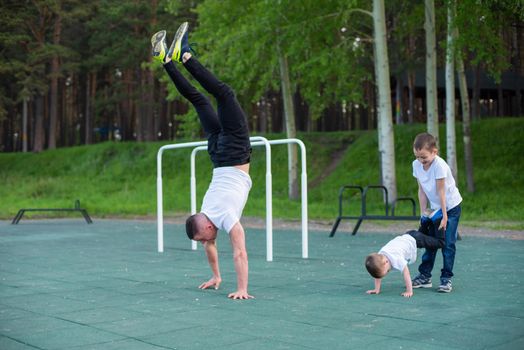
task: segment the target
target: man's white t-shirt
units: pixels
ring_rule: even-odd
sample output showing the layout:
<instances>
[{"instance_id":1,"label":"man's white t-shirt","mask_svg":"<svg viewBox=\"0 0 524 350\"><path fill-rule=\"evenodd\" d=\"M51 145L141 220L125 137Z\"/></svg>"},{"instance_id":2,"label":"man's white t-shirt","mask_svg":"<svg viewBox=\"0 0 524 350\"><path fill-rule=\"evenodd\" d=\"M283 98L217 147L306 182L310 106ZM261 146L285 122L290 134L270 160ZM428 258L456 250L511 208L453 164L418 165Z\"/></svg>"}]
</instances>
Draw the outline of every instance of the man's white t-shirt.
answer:
<instances>
[{"instance_id":1,"label":"man's white t-shirt","mask_svg":"<svg viewBox=\"0 0 524 350\"><path fill-rule=\"evenodd\" d=\"M205 214L218 229L222 229L229 233L233 227L240 219L250 191L252 184L249 174L233 166L227 167L219 167L214 169L212 180L203 200L201 212Z\"/></svg>"},{"instance_id":2,"label":"man's white t-shirt","mask_svg":"<svg viewBox=\"0 0 524 350\"><path fill-rule=\"evenodd\" d=\"M437 190L436 179L445 179L446 212L447 211L455 207L462 202L462 198L456 184L450 168L446 162L437 155L431 164L428 170L424 170L421 162L415 159L412 164L413 170L413 176L417 178L430 203L431 209L441 209L440 200Z\"/></svg>"},{"instance_id":3,"label":"man's white t-shirt","mask_svg":"<svg viewBox=\"0 0 524 350\"><path fill-rule=\"evenodd\" d=\"M391 265L391 267L402 272L406 266L415 262L417 257L417 253L416 240L412 236L408 234L404 234L396 237L387 243L379 252L387 257Z\"/></svg>"}]
</instances>

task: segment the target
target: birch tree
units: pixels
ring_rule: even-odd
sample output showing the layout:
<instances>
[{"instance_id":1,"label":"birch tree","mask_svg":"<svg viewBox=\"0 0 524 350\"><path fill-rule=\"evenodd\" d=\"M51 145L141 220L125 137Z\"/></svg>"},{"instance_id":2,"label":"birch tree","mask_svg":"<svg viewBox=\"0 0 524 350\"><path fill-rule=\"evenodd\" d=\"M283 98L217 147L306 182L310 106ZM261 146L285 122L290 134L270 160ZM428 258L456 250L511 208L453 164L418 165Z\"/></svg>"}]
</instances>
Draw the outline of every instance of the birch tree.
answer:
<instances>
[{"instance_id":1,"label":"birch tree","mask_svg":"<svg viewBox=\"0 0 524 350\"><path fill-rule=\"evenodd\" d=\"M455 90L454 47L454 19L455 5L454 0L448 0L447 7L447 30L446 63L446 116L446 154L447 162L451 169L453 175L456 181L458 180L457 175L456 139L455 124Z\"/></svg>"},{"instance_id":2,"label":"birch tree","mask_svg":"<svg viewBox=\"0 0 524 350\"><path fill-rule=\"evenodd\" d=\"M466 177L467 191L473 193L475 190L473 168L473 159L471 131L471 116L469 98L466 76L465 77L464 61L461 52L456 51L456 57L457 73L461 100L462 116L463 136L465 168ZM459 33L457 29L454 37L458 37Z\"/></svg>"},{"instance_id":3,"label":"birch tree","mask_svg":"<svg viewBox=\"0 0 524 350\"><path fill-rule=\"evenodd\" d=\"M464 155L467 189L470 193L475 191L473 167L473 156L472 145L474 141L471 135L471 118L478 118L479 110L479 89L480 67L487 70L489 75L497 82L500 78L500 73L509 67L508 60L509 52L499 33L502 28L506 28L509 21L516 18L520 21L524 20L524 4L518 0L512 0L494 3L485 1L469 0L462 0L456 3L455 23L456 31L454 43L462 106ZM470 109L466 80L464 74L464 53L468 53L469 65L474 68L475 74L473 90L472 108Z\"/></svg>"},{"instance_id":4,"label":"birch tree","mask_svg":"<svg viewBox=\"0 0 524 350\"><path fill-rule=\"evenodd\" d=\"M437 96L437 78L436 74L437 66L436 40L435 29L435 13L434 0L425 0L425 21L424 25L426 38L426 93L427 115L427 131L431 134L439 141L438 115Z\"/></svg>"},{"instance_id":5,"label":"birch tree","mask_svg":"<svg viewBox=\"0 0 524 350\"><path fill-rule=\"evenodd\" d=\"M385 13L384 0L373 0L373 15L375 66L377 90L378 122L378 140L381 165L382 183L388 190L390 203L396 200L397 194L396 184L395 165L394 134L392 118L391 95L389 77L389 69L386 34Z\"/></svg>"},{"instance_id":6,"label":"birch tree","mask_svg":"<svg viewBox=\"0 0 524 350\"><path fill-rule=\"evenodd\" d=\"M293 91L290 80L289 73L288 60L279 43L278 46L278 56L280 71L281 87L284 106L284 110L286 130L286 134L287 138L296 138L295 108L293 102ZM294 144L288 144L288 170L289 174L288 181L288 195L290 199L299 199L298 182L298 171L297 173L298 161L297 146Z\"/></svg>"},{"instance_id":7,"label":"birch tree","mask_svg":"<svg viewBox=\"0 0 524 350\"><path fill-rule=\"evenodd\" d=\"M202 2L197 8L199 26L192 34L192 39L207 46L202 57L215 73L234 87L242 104L258 103L268 91L281 92L284 105L284 114L287 137L296 136L293 100L296 86L300 86L301 96L307 105L309 114L299 117L308 120L317 120L327 108L342 100L362 102L363 78L367 73L358 61L363 54L363 49L354 45L356 34L352 29L362 20L356 16L349 21L349 14L357 5L355 1L335 0L322 2L314 1L286 1L278 2L262 0L246 2L241 8L235 0L217 2L211 1ZM291 197L296 190L298 196L297 177L292 169L297 167L297 159L291 146L289 189Z\"/></svg>"},{"instance_id":8,"label":"birch tree","mask_svg":"<svg viewBox=\"0 0 524 350\"><path fill-rule=\"evenodd\" d=\"M48 145L48 149L56 149L56 136L58 121L58 81L61 76L60 71L60 61L57 53L53 53L50 66L51 66L50 80L49 123ZM53 29L52 38L52 43L55 47L60 45L62 30L62 17L61 10L62 4L58 1L55 5Z\"/></svg>"}]
</instances>

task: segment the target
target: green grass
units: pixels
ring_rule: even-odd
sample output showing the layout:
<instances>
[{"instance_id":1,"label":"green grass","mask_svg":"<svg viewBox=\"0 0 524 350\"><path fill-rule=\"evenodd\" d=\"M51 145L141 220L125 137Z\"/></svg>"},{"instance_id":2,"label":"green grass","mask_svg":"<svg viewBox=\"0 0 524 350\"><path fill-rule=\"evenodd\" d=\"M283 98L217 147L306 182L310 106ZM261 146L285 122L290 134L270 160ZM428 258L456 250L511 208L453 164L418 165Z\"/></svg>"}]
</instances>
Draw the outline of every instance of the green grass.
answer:
<instances>
[{"instance_id":1,"label":"green grass","mask_svg":"<svg viewBox=\"0 0 524 350\"><path fill-rule=\"evenodd\" d=\"M125 217L154 215L156 211L156 155L160 146L168 143L106 143L48 151L37 154L21 153L0 154L0 219L10 219L22 207L72 207L75 199L80 199L83 206L95 217ZM523 229L524 181L524 118L498 118L475 122L472 126L476 193L466 192L461 125L457 123L457 139L459 170L459 188L463 196L463 221L480 226L485 221L500 228ZM324 180L309 188L309 215L311 219L335 219L338 208L338 189L344 184L364 185L380 183L377 131L358 131L360 132L304 133L298 135L307 146L308 178L310 183L322 175ZM164 189L164 205L167 215L189 213L189 149L165 152L163 157ZM411 147L414 136L425 129L425 124L395 126L396 176L399 196L416 197L417 185L411 174L413 156ZM275 218L298 219L300 215L300 201L287 200L287 146L274 146L272 167L273 177L273 210ZM265 213L265 151L260 146L253 150L251 173L253 187L243 215L264 217ZM210 181L211 165L205 151L197 155L198 205ZM345 149L340 164L329 174L324 172L335 152ZM369 196L369 210L379 214L381 197L378 192ZM441 126L441 154L445 159L445 126ZM408 214L409 208L405 205L398 208L398 214ZM350 210L358 210L358 198L353 198ZM265 135L270 139L284 138L282 134Z\"/></svg>"}]
</instances>

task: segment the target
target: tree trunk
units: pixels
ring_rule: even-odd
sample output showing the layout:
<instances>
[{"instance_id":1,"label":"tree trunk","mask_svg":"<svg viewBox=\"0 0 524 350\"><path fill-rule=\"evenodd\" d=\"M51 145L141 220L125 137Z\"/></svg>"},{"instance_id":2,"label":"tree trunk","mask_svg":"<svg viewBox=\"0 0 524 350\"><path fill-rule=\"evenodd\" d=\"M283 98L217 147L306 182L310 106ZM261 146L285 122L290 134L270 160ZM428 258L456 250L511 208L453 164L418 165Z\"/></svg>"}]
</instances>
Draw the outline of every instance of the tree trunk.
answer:
<instances>
[{"instance_id":1,"label":"tree trunk","mask_svg":"<svg viewBox=\"0 0 524 350\"><path fill-rule=\"evenodd\" d=\"M397 197L395 166L394 134L392 119L391 101L387 47L384 0L373 0L373 7L374 35L375 68L378 93L377 105L378 109L378 118L377 122L379 150L381 165L382 185L388 189L389 195L389 203L395 201Z\"/></svg>"},{"instance_id":2,"label":"tree trunk","mask_svg":"<svg viewBox=\"0 0 524 350\"><path fill-rule=\"evenodd\" d=\"M279 44L278 51L280 72L282 96L284 107L284 115L287 138L296 138L295 111L293 101L293 93L290 81L289 68L287 58L281 49ZM298 161L297 146L294 144L288 144L288 170L289 174L288 193L290 199L296 200L299 196L298 184L297 165Z\"/></svg>"},{"instance_id":3,"label":"tree trunk","mask_svg":"<svg viewBox=\"0 0 524 350\"><path fill-rule=\"evenodd\" d=\"M465 166L467 190L471 193L475 192L473 165L473 158L471 132L471 120L469 98L467 84L462 56L458 55L456 59L459 84L461 98L463 129L463 136L464 152Z\"/></svg>"},{"instance_id":4,"label":"tree trunk","mask_svg":"<svg viewBox=\"0 0 524 350\"><path fill-rule=\"evenodd\" d=\"M145 140L144 136L144 132L143 117L144 113L143 102L137 100L135 101L136 111L136 123L135 127L136 137L136 141L141 142ZM140 69L136 69L137 80L139 83L139 92L142 93L144 86L144 79Z\"/></svg>"},{"instance_id":5,"label":"tree trunk","mask_svg":"<svg viewBox=\"0 0 524 350\"><path fill-rule=\"evenodd\" d=\"M480 118L480 63L475 67L475 71L473 87L472 108L472 119L475 120L479 120Z\"/></svg>"},{"instance_id":6,"label":"tree trunk","mask_svg":"<svg viewBox=\"0 0 524 350\"><path fill-rule=\"evenodd\" d=\"M156 110L153 105L155 85L154 80L154 76L152 70L149 69L142 73L146 75L145 83L145 87L146 90L144 95L145 97L144 115L143 114L144 121L144 125L146 129L145 141L154 141L157 139L157 135L155 134L156 124L158 124Z\"/></svg>"},{"instance_id":7,"label":"tree trunk","mask_svg":"<svg viewBox=\"0 0 524 350\"><path fill-rule=\"evenodd\" d=\"M22 125L22 150L25 154L28 150L28 131L27 133L28 127L28 98L24 97L23 100L23 104Z\"/></svg>"},{"instance_id":8,"label":"tree trunk","mask_svg":"<svg viewBox=\"0 0 524 350\"><path fill-rule=\"evenodd\" d=\"M457 170L455 119L455 87L454 64L454 14L455 4L454 0L450 0L448 4L447 25L447 36L446 59L446 136L447 162L455 179L458 183Z\"/></svg>"},{"instance_id":9,"label":"tree trunk","mask_svg":"<svg viewBox=\"0 0 524 350\"><path fill-rule=\"evenodd\" d=\"M93 120L93 113L92 101L96 92L96 72L87 73L86 86L86 91L85 89L86 94L85 115L85 144L88 145L93 142L92 138Z\"/></svg>"},{"instance_id":10,"label":"tree trunk","mask_svg":"<svg viewBox=\"0 0 524 350\"><path fill-rule=\"evenodd\" d=\"M403 87L403 82L402 75L403 74L399 73L396 78L396 88L395 92L396 104L396 123L397 125L402 124L404 123L403 116L403 105L402 101Z\"/></svg>"},{"instance_id":11,"label":"tree trunk","mask_svg":"<svg viewBox=\"0 0 524 350\"><path fill-rule=\"evenodd\" d=\"M62 117L61 136L62 146L71 146L72 140L70 136L70 130L74 128L73 124L72 115L72 101L71 103L72 95L72 87L73 81L72 77L66 77L65 88L61 91L63 92L62 101Z\"/></svg>"},{"instance_id":12,"label":"tree trunk","mask_svg":"<svg viewBox=\"0 0 524 350\"><path fill-rule=\"evenodd\" d=\"M522 98L521 87L522 89L521 82L520 73L517 69L517 74L515 74L516 84L516 116L522 116ZM514 42L514 46L516 49L516 66L521 68L521 47L522 43L521 38L521 30L522 26L517 24L516 31L514 37L515 38Z\"/></svg>"},{"instance_id":13,"label":"tree trunk","mask_svg":"<svg viewBox=\"0 0 524 350\"><path fill-rule=\"evenodd\" d=\"M135 117L133 111L134 111L133 107L134 93L133 86L134 82L133 71L132 69L126 69L123 73L123 77L125 84L126 94L127 98L124 100L122 114L123 112L123 123L121 132L122 136L122 140L133 140L133 131L134 119ZM169 120L173 119L170 110L168 113Z\"/></svg>"},{"instance_id":14,"label":"tree trunk","mask_svg":"<svg viewBox=\"0 0 524 350\"><path fill-rule=\"evenodd\" d=\"M408 89L409 93L408 106L408 123L411 124L414 122L415 104L415 82L414 84L415 79L415 75L413 71L409 71L408 74Z\"/></svg>"},{"instance_id":15,"label":"tree trunk","mask_svg":"<svg viewBox=\"0 0 524 350\"><path fill-rule=\"evenodd\" d=\"M44 138L45 133L44 128L44 97L39 94L35 99L35 124L34 139L33 152L39 152L43 151L44 147L45 137Z\"/></svg>"},{"instance_id":16,"label":"tree trunk","mask_svg":"<svg viewBox=\"0 0 524 350\"><path fill-rule=\"evenodd\" d=\"M437 100L437 78L436 74L437 64L436 41L435 36L435 17L434 0L425 0L425 25L424 23L426 42L426 93L427 115L427 131L437 139L437 145L439 141L438 111Z\"/></svg>"},{"instance_id":17,"label":"tree trunk","mask_svg":"<svg viewBox=\"0 0 524 350\"><path fill-rule=\"evenodd\" d=\"M56 149L56 137L58 113L58 91L59 65L59 58L56 54L52 56L51 67L51 73L50 96L50 111L49 128L48 149ZM53 37L53 45L59 45L60 41L62 26L62 18L60 14L56 14L56 19L54 24Z\"/></svg>"}]
</instances>

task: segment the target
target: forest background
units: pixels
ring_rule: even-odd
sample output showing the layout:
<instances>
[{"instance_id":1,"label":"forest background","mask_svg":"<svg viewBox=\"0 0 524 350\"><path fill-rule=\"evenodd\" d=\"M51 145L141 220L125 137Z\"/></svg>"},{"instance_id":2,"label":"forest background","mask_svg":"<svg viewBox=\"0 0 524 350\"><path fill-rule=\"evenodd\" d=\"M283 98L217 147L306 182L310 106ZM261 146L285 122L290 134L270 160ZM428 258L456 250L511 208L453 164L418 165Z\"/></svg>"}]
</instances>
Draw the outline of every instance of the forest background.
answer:
<instances>
[{"instance_id":1,"label":"forest background","mask_svg":"<svg viewBox=\"0 0 524 350\"><path fill-rule=\"evenodd\" d=\"M424 123L430 132L438 132L435 121L445 126L446 141L442 137L442 146L451 144L447 128L455 125L455 119L448 120L450 102L460 127L487 117L522 116L522 46L524 10L521 1L372 1L279 1L275 0L227 1L126 1L100 0L87 3L74 0L2 1L0 75L0 147L3 152L36 152L109 141L147 141L176 142L204 137L195 114L176 92L159 65L151 62L149 38L156 31L166 29L171 38L181 21L190 21L190 40L196 42L198 57L235 90L248 115L252 134L284 133L292 137L301 132L378 130L378 182L384 183L384 173L396 173L395 167L385 169L384 158L395 159L395 153L384 156L383 139L395 137L393 128L380 129L381 120L388 119L395 125ZM465 111L461 105L464 101L462 92L449 98L448 92L456 89L436 85L434 107L429 102L427 80L417 78L431 71L443 73L451 53L469 74L466 99L472 108ZM387 82L379 80L377 45L377 35L384 35L386 48ZM455 174L468 192L475 193L472 170ZM434 33L434 61L428 69L428 32ZM382 108L379 88L385 86L394 108ZM504 89L503 76L508 73L516 78L516 90ZM481 83L483 74L498 88L487 90ZM381 33L375 21L379 16L382 5L384 28ZM462 136L475 146L476 139L465 129ZM441 152L448 156L458 152L454 147ZM471 184L460 177L463 173L471 173ZM289 184L289 197L296 196ZM445 76L446 83L456 79ZM388 149L399 148L393 142Z\"/></svg>"}]
</instances>

